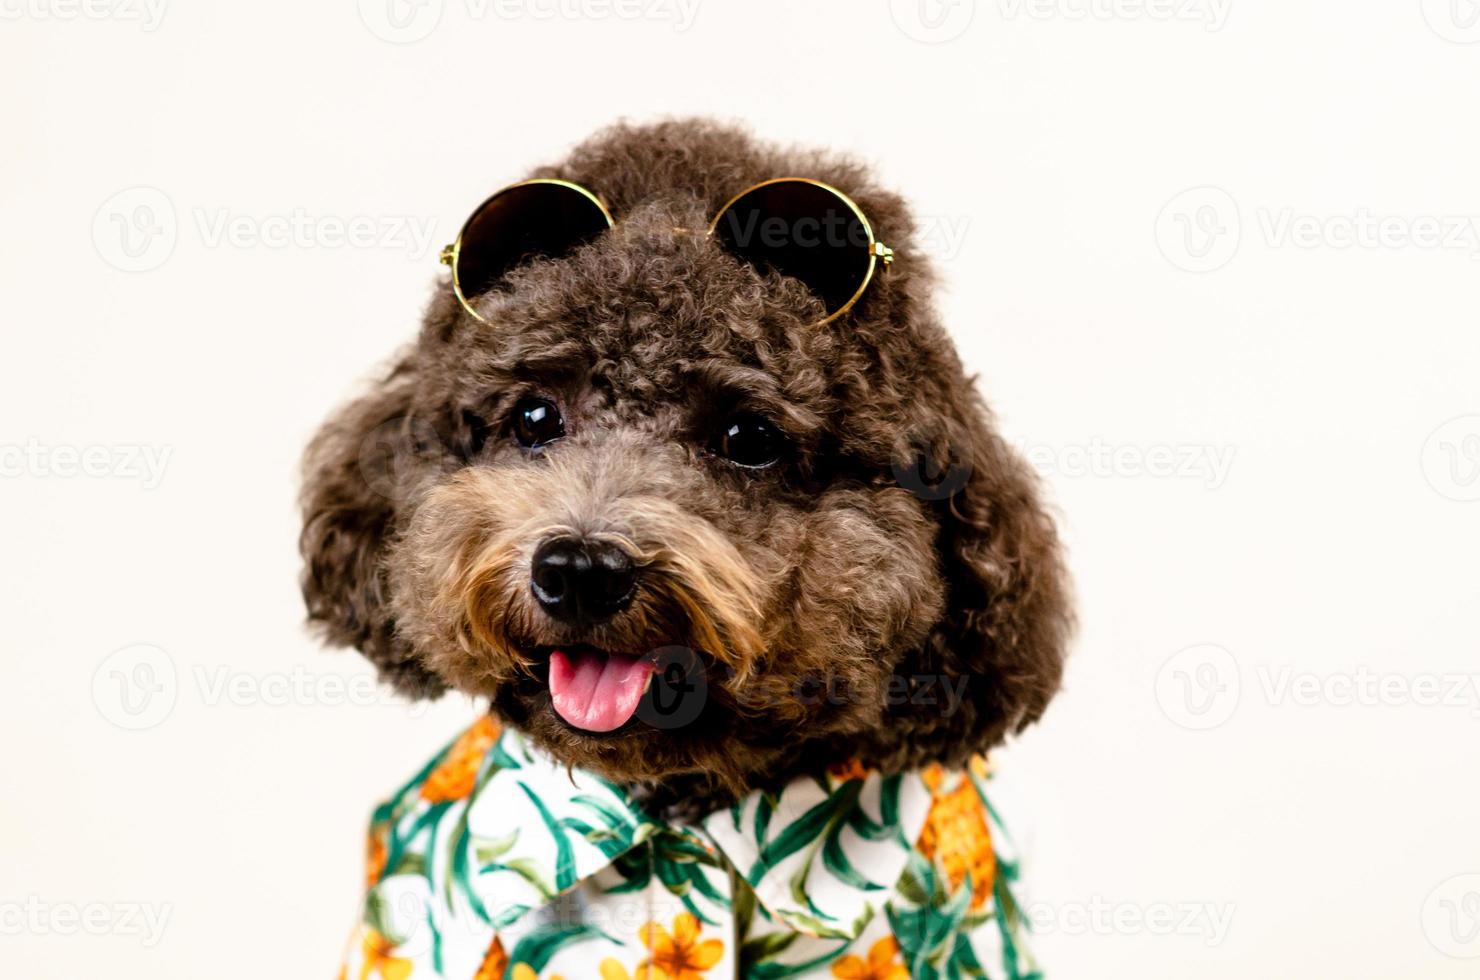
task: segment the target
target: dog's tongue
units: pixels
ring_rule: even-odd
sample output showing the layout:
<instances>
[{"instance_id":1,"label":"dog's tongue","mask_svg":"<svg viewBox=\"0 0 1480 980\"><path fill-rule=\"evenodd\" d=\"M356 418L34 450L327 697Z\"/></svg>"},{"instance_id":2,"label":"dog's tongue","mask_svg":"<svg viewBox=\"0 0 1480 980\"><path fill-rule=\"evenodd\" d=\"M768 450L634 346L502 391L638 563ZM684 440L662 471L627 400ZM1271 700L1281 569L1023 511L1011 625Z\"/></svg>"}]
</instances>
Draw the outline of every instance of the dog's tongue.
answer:
<instances>
[{"instance_id":1,"label":"dog's tongue","mask_svg":"<svg viewBox=\"0 0 1480 980\"><path fill-rule=\"evenodd\" d=\"M616 653L607 653L586 649L556 650L551 653L549 667L549 686L554 709L568 724L592 732L610 732L624 725L635 712L654 667L651 661Z\"/></svg>"}]
</instances>

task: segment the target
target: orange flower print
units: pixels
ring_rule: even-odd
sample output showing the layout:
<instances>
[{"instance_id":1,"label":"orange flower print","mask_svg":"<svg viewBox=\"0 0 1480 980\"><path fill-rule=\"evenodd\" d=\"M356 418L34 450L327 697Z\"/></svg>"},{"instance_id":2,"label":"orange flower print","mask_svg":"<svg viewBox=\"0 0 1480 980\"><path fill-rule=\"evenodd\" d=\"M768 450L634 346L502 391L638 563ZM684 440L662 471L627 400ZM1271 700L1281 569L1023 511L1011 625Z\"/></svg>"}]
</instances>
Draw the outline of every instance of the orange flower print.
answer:
<instances>
[{"instance_id":1,"label":"orange flower print","mask_svg":"<svg viewBox=\"0 0 1480 980\"><path fill-rule=\"evenodd\" d=\"M866 962L856 955L847 955L834 962L831 971L834 977L840 980L910 980L909 972L900 959L898 945L893 936L885 936L874 943L869 949Z\"/></svg>"},{"instance_id":2,"label":"orange flower print","mask_svg":"<svg viewBox=\"0 0 1480 980\"><path fill-rule=\"evenodd\" d=\"M473 980L503 980L509 961L508 956L499 937L495 936L478 971L474 976Z\"/></svg>"},{"instance_id":3,"label":"orange flower print","mask_svg":"<svg viewBox=\"0 0 1480 980\"><path fill-rule=\"evenodd\" d=\"M437 767L431 772L422 785L420 792L422 798L434 804L464 799L472 793L480 764L500 735L499 724L490 716L485 715L458 738Z\"/></svg>"},{"instance_id":4,"label":"orange flower print","mask_svg":"<svg viewBox=\"0 0 1480 980\"><path fill-rule=\"evenodd\" d=\"M932 766L922 774L933 795L933 801L917 844L918 851L927 859L939 862L946 872L952 892L956 890L969 875L972 888L971 911L978 911L991 896L995 874L995 857L988 827L985 805L971 780L963 777L955 781L954 788L943 791L946 781L938 766Z\"/></svg>"},{"instance_id":5,"label":"orange flower print","mask_svg":"<svg viewBox=\"0 0 1480 980\"><path fill-rule=\"evenodd\" d=\"M394 956L395 946L389 939L373 929L366 927L363 943L363 962L359 980L369 980L376 975L383 980L406 980L412 975L413 963L409 960Z\"/></svg>"},{"instance_id":6,"label":"orange flower print","mask_svg":"<svg viewBox=\"0 0 1480 980\"><path fill-rule=\"evenodd\" d=\"M388 855L387 851L386 836L388 829L384 824L372 827L367 839L366 866L367 887L372 888L378 883L384 870Z\"/></svg>"},{"instance_id":7,"label":"orange flower print","mask_svg":"<svg viewBox=\"0 0 1480 980\"><path fill-rule=\"evenodd\" d=\"M671 980L665 972L660 968L647 961L641 962L634 973L629 973L625 967L617 960L613 958L607 958L602 960L598 967L601 980Z\"/></svg>"},{"instance_id":8,"label":"orange flower print","mask_svg":"<svg viewBox=\"0 0 1480 980\"><path fill-rule=\"evenodd\" d=\"M836 780L843 782L865 779L869 772L858 759L854 758L829 766L828 773Z\"/></svg>"},{"instance_id":9,"label":"orange flower print","mask_svg":"<svg viewBox=\"0 0 1480 980\"><path fill-rule=\"evenodd\" d=\"M600 980L632 980L631 976L626 969L618 960L609 957L602 960L599 966Z\"/></svg>"},{"instance_id":10,"label":"orange flower print","mask_svg":"<svg viewBox=\"0 0 1480 980\"><path fill-rule=\"evenodd\" d=\"M721 940L712 938L700 941L700 926L696 916L686 911L675 916L671 934L656 922L649 922L638 931L639 937L650 954L650 959L639 965L634 980L703 980L703 973L717 964L723 956L725 946Z\"/></svg>"}]
</instances>

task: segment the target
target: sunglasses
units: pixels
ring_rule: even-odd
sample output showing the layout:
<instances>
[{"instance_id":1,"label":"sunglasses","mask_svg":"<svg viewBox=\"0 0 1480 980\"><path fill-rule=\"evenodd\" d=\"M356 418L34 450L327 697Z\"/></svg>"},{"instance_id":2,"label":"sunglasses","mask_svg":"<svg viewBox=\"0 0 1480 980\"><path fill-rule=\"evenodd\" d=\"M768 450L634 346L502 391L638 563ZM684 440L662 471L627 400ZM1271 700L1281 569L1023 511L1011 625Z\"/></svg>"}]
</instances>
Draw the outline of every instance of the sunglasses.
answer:
<instances>
[{"instance_id":1,"label":"sunglasses","mask_svg":"<svg viewBox=\"0 0 1480 980\"><path fill-rule=\"evenodd\" d=\"M771 269L801 282L822 301L827 313L816 325L827 324L848 312L864 294L879 264L891 265L895 252L876 238L864 213L848 195L822 182L804 178L778 178L751 186L726 202L709 225L708 236L737 257L761 269ZM533 260L562 256L597 237L616 223L608 209L594 193L572 182L538 177L508 186L485 200L464 223L455 241L442 250L440 260L451 268L453 289L462 307L479 322L490 323L473 305L478 298L495 290L509 272Z\"/></svg>"}]
</instances>

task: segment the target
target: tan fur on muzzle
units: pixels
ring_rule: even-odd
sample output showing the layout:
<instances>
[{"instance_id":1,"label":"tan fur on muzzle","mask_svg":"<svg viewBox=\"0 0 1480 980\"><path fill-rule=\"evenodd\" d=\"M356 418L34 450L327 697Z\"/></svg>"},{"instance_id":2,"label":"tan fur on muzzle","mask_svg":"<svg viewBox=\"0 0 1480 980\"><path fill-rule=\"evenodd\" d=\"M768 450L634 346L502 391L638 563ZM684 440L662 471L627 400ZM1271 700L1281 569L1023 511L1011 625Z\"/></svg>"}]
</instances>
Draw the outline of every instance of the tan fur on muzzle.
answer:
<instances>
[{"instance_id":1,"label":"tan fur on muzzle","mask_svg":"<svg viewBox=\"0 0 1480 980\"><path fill-rule=\"evenodd\" d=\"M403 623L426 638L419 646L437 660L428 665L465 690L488 691L515 670L530 670L530 648L573 641L637 655L674 643L698 650L730 668L732 684L744 682L762 652L761 622L763 582L730 540L716 527L672 502L682 498L682 470L656 453L642 453L629 444L601 449L564 447L561 456L514 467L469 467L427 495L398 545L410 571L396 591ZM542 542L558 537L603 541L623 548L642 570L641 584L630 608L577 638L546 617L530 594L530 558Z\"/></svg>"}]
</instances>

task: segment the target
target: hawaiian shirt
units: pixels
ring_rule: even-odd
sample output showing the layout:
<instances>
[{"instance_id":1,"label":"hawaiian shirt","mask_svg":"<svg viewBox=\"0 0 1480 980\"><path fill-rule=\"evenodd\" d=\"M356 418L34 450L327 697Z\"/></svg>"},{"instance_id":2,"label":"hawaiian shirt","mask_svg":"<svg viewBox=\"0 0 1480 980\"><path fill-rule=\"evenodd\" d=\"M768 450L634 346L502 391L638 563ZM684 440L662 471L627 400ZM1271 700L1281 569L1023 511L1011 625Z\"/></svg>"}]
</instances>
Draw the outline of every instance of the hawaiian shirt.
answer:
<instances>
[{"instance_id":1,"label":"hawaiian shirt","mask_svg":"<svg viewBox=\"0 0 1480 980\"><path fill-rule=\"evenodd\" d=\"M485 716L374 812L369 837L368 895L342 971L341 980L762 980L821 977L868 980L1041 977L1025 942L1028 925L1011 891L1018 869L986 792L987 770L979 759L961 773L939 768L888 777L853 764L792 782L778 793L753 792L735 805L692 823L667 823L649 817L621 787L590 773L565 767Z\"/></svg>"}]
</instances>

